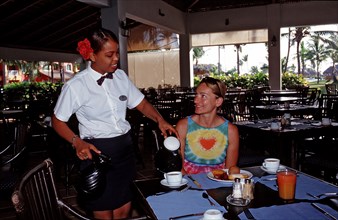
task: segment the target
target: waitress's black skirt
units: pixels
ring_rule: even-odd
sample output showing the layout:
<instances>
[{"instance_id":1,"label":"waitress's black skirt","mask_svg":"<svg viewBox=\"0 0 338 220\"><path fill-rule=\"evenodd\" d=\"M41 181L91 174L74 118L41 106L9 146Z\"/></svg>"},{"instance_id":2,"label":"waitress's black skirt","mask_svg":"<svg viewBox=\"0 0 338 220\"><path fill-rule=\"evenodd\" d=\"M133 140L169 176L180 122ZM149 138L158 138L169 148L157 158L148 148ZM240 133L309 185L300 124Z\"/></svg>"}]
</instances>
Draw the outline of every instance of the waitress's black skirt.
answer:
<instances>
[{"instance_id":1,"label":"waitress's black skirt","mask_svg":"<svg viewBox=\"0 0 338 220\"><path fill-rule=\"evenodd\" d=\"M85 139L85 141L91 143L103 153L109 155L112 159L112 167L108 170L106 178L106 188L102 195L96 199L92 199L78 198L80 199L79 203L82 204L87 211L94 211L113 210L122 206L131 201L132 195L131 186L136 173L135 162L132 139L130 132L117 137L111 138ZM90 164L92 160L84 160L80 166L80 170L82 170Z\"/></svg>"}]
</instances>

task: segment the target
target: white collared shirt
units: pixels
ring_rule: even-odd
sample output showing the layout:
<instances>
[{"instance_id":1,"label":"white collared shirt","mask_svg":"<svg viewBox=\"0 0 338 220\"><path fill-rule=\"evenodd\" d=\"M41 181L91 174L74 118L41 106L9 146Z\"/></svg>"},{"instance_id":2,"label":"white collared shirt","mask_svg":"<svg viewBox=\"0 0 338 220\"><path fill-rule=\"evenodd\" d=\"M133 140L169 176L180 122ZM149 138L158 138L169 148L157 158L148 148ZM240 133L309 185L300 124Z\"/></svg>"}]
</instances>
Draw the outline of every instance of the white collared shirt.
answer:
<instances>
[{"instance_id":1,"label":"white collared shirt","mask_svg":"<svg viewBox=\"0 0 338 220\"><path fill-rule=\"evenodd\" d=\"M109 138L119 136L128 132L131 128L129 123L126 119L126 112L127 108L131 109L136 107L144 99L144 95L136 87L130 80L124 71L120 69L116 70L113 75L113 79L105 79L100 87L96 82L102 75L88 66L86 69L76 74L74 77L64 84L60 95L54 109L54 113L57 118L62 121L67 122L73 113L75 113L79 122L79 129L81 138Z\"/></svg>"}]
</instances>

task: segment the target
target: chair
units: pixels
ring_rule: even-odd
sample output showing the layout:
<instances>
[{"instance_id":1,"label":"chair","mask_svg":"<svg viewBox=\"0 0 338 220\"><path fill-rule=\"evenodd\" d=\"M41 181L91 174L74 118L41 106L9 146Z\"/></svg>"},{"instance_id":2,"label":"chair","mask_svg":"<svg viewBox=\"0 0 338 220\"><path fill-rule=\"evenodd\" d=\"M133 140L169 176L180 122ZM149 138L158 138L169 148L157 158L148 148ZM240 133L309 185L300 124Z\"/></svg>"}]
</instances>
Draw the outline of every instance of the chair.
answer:
<instances>
[{"instance_id":1,"label":"chair","mask_svg":"<svg viewBox=\"0 0 338 220\"><path fill-rule=\"evenodd\" d=\"M231 122L234 122L235 120L235 111L233 102L230 100L224 100L221 107L218 110L218 114L225 118Z\"/></svg>"},{"instance_id":2,"label":"chair","mask_svg":"<svg viewBox=\"0 0 338 220\"><path fill-rule=\"evenodd\" d=\"M0 194L5 197L10 196L10 193L13 191L16 184L21 176L25 171L27 163L28 146L27 145L30 129L30 124L26 122L16 121L14 129L14 138L12 142L7 146L3 149L1 149L0 156L0 166L1 170L0 181Z\"/></svg>"},{"instance_id":3,"label":"chair","mask_svg":"<svg viewBox=\"0 0 338 220\"><path fill-rule=\"evenodd\" d=\"M336 158L337 153L338 138L336 133L328 133L322 136L311 138L306 138L303 142L301 146L299 154L300 160L300 167L302 171L308 172L316 176L320 176L325 179L338 185L338 180L336 176L338 173L338 166ZM338 95L328 94L323 94L319 99L319 114L314 117L319 120L322 118L330 118L333 120L338 120Z\"/></svg>"},{"instance_id":4,"label":"chair","mask_svg":"<svg viewBox=\"0 0 338 220\"><path fill-rule=\"evenodd\" d=\"M316 105L316 107L319 103L319 99L321 95L321 90L317 88L309 88L308 91L307 98L303 104L312 105Z\"/></svg>"},{"instance_id":5,"label":"chair","mask_svg":"<svg viewBox=\"0 0 338 220\"><path fill-rule=\"evenodd\" d=\"M319 100L319 106L320 112L319 110L320 115L317 115L317 118L321 119L322 118L330 118L334 120L338 120L338 95L330 94L322 94L321 98Z\"/></svg>"},{"instance_id":6,"label":"chair","mask_svg":"<svg viewBox=\"0 0 338 220\"><path fill-rule=\"evenodd\" d=\"M328 94L338 94L337 90L338 92L337 85L335 84L325 84L326 92Z\"/></svg>"},{"instance_id":7,"label":"chair","mask_svg":"<svg viewBox=\"0 0 338 220\"><path fill-rule=\"evenodd\" d=\"M69 219L69 216L73 216L79 219L91 219L85 216L78 210L77 210L63 202L59 197L54 181L53 172L53 164L50 159L46 159L28 172L27 174L23 176L20 183L13 193L12 196L12 200L18 219L26 219L39 220L43 219L54 220Z\"/></svg>"},{"instance_id":8,"label":"chair","mask_svg":"<svg viewBox=\"0 0 338 220\"><path fill-rule=\"evenodd\" d=\"M338 138L330 138L324 137L323 139L319 139L315 140L311 144L307 143L306 146L302 146L301 159L300 167L302 172L305 172L323 179L334 184L338 185L338 168L337 157L338 151L337 147L338 143Z\"/></svg>"}]
</instances>

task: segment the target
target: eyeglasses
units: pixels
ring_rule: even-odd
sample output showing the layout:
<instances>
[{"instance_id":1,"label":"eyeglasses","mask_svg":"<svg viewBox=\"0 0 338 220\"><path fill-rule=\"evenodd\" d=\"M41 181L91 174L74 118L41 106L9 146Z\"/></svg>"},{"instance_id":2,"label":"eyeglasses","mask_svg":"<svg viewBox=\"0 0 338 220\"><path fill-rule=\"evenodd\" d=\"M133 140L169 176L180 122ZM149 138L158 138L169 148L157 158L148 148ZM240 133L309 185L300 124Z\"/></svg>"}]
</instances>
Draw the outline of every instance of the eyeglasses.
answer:
<instances>
[{"instance_id":1,"label":"eyeglasses","mask_svg":"<svg viewBox=\"0 0 338 220\"><path fill-rule=\"evenodd\" d=\"M221 89L219 84L220 82L219 80L211 77L206 77L202 79L200 83L205 83L209 86L210 85L216 85L217 87L218 92L217 92L214 94L218 97L221 97L222 95Z\"/></svg>"}]
</instances>

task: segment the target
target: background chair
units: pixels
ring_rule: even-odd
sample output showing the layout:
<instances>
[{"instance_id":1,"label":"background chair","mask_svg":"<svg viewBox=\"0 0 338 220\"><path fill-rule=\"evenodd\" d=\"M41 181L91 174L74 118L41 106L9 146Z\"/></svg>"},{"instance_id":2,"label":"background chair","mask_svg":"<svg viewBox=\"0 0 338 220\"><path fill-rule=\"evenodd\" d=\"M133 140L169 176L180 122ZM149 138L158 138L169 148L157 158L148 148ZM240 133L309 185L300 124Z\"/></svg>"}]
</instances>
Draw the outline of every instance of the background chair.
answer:
<instances>
[{"instance_id":1,"label":"background chair","mask_svg":"<svg viewBox=\"0 0 338 220\"><path fill-rule=\"evenodd\" d=\"M328 94L338 94L337 90L338 92L337 85L335 84L325 84L326 92Z\"/></svg>"},{"instance_id":2,"label":"background chair","mask_svg":"<svg viewBox=\"0 0 338 220\"><path fill-rule=\"evenodd\" d=\"M64 203L59 197L54 181L53 172L53 164L50 159L46 159L28 172L22 179L20 183L17 188L12 195L12 201L18 217L18 219L27 219L38 220L43 219L54 220L67 219L67 216L74 216L80 219L91 219L88 217L84 216L84 214L77 210Z\"/></svg>"},{"instance_id":3,"label":"background chair","mask_svg":"<svg viewBox=\"0 0 338 220\"><path fill-rule=\"evenodd\" d=\"M61 199L55 184L53 173L53 163L50 159L46 159L26 173L23 177L12 195L12 202L17 215L17 219L23 219L40 220L44 219L52 220L75 219L94 219L84 213L84 211L71 206ZM149 217L145 215L139 215L125 219L134 220L142 220L149 219Z\"/></svg>"},{"instance_id":4,"label":"background chair","mask_svg":"<svg viewBox=\"0 0 338 220\"><path fill-rule=\"evenodd\" d=\"M25 171L27 163L28 155L28 146L27 146L30 129L30 124L26 122L16 121L14 128L14 138L9 145L2 149L0 153L0 166L1 170L0 179L0 196L3 200L3 198L9 198L11 193L12 193L16 184L19 180L21 176Z\"/></svg>"},{"instance_id":5,"label":"background chair","mask_svg":"<svg viewBox=\"0 0 338 220\"><path fill-rule=\"evenodd\" d=\"M338 134L333 132L328 132L321 136L310 138L306 138L301 145L300 152L299 151L300 164L299 165L301 170L328 181L333 183L338 184L338 166L337 159L338 147L337 149L338 141ZM323 94L319 99L319 113L316 117L316 119L320 120L323 118L330 118L334 121L338 121L338 95L328 94Z\"/></svg>"},{"instance_id":6,"label":"background chair","mask_svg":"<svg viewBox=\"0 0 338 220\"><path fill-rule=\"evenodd\" d=\"M319 99L319 106L320 112L319 110L319 115L317 115L317 119L325 118L326 117L330 118L334 120L338 120L338 94L334 95L335 94L322 94L322 95Z\"/></svg>"}]
</instances>

